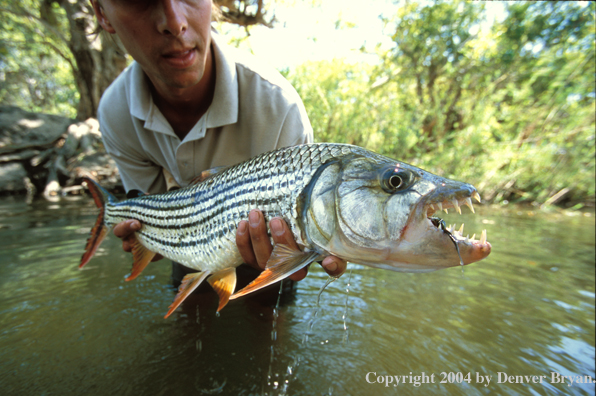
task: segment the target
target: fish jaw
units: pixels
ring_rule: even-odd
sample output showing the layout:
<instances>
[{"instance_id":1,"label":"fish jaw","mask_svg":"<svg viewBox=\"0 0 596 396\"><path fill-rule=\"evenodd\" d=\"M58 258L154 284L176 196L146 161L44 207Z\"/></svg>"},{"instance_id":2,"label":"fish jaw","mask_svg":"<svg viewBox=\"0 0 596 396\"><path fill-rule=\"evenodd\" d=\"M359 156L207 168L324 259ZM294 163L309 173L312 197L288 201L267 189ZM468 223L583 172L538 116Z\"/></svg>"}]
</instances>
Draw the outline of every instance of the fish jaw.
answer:
<instances>
[{"instance_id":1,"label":"fish jaw","mask_svg":"<svg viewBox=\"0 0 596 396\"><path fill-rule=\"evenodd\" d=\"M434 224L431 218L438 210L454 209L461 214L461 206L467 206L473 211L472 199L480 200L480 196L474 187L468 184L441 178L440 182L434 181L437 187L422 197L418 202L408 218L407 225L402 231L401 240L396 250L389 255L389 261L411 263L425 268L434 269L446 268L463 264L467 265L482 260L490 254L492 248L486 237L485 229L478 240L463 236L463 224L459 232L454 226L443 229ZM455 249L454 241L458 245Z\"/></svg>"},{"instance_id":2,"label":"fish jaw","mask_svg":"<svg viewBox=\"0 0 596 396\"><path fill-rule=\"evenodd\" d=\"M356 156L325 164L316 174L308 189L304 203L302 227L305 241L323 254L331 254L351 262L402 272L425 272L460 265L459 249L465 265L485 258L490 252L490 244L485 240L473 241L463 237L456 231L449 232L436 226L429 218L440 208L453 208L467 205L473 210L471 199L479 196L472 185L443 178L407 164L381 156L374 157ZM400 191L388 191L382 187L382 176L391 170L403 172L404 179L409 181L408 187ZM457 250L451 237L457 242Z\"/></svg>"}]
</instances>

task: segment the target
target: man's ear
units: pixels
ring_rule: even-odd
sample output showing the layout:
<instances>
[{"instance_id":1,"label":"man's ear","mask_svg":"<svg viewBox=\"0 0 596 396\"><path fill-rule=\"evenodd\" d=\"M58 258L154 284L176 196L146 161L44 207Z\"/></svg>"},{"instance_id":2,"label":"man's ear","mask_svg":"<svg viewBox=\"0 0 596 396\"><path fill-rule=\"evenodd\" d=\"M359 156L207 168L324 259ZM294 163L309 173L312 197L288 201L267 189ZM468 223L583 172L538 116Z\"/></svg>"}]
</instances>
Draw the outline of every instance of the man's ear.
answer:
<instances>
[{"instance_id":1,"label":"man's ear","mask_svg":"<svg viewBox=\"0 0 596 396\"><path fill-rule=\"evenodd\" d=\"M97 19L100 25L106 32L111 33L115 33L115 30L106 16L104 10L102 6L98 0L90 0Z\"/></svg>"}]
</instances>

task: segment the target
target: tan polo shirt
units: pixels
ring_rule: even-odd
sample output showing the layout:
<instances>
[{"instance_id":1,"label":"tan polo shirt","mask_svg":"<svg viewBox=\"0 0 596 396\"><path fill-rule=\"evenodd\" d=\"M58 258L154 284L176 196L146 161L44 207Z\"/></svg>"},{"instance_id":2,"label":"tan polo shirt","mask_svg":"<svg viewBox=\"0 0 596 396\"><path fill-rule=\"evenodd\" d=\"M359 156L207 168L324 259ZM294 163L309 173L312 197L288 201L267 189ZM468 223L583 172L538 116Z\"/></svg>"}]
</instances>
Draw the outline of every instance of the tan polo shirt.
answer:
<instances>
[{"instance_id":1,"label":"tan polo shirt","mask_svg":"<svg viewBox=\"0 0 596 396\"><path fill-rule=\"evenodd\" d=\"M224 44L222 38L212 32L216 71L216 80L214 96L211 106L181 142L165 118L153 102L146 77L140 66L135 61L120 75L104 93L99 104L98 117L104 143L107 151L116 161L126 191L134 189L149 193L163 192L167 189L162 170L168 170L180 186L187 185L193 178L204 170L214 167L231 165L267 151L277 148L312 142L312 129L303 104L295 89L274 69L260 63L256 58Z\"/></svg>"}]
</instances>

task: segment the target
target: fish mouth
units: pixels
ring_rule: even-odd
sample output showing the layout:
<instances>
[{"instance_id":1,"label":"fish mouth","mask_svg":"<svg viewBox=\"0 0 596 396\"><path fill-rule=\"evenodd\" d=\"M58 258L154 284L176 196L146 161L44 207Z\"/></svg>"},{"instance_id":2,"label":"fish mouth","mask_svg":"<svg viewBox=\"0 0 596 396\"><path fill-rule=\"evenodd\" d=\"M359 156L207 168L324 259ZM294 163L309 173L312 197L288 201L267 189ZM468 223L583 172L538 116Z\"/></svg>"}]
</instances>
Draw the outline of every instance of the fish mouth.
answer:
<instances>
[{"instance_id":1,"label":"fish mouth","mask_svg":"<svg viewBox=\"0 0 596 396\"><path fill-rule=\"evenodd\" d=\"M458 228L456 224L448 225L439 217L435 217L435 213L442 211L449 213L449 209L455 210L458 214L462 214L462 206L467 206L473 214L475 211L472 201L473 199L481 203L481 197L474 187L468 184L458 183L455 185L443 185L422 198L414 212L423 229L435 238L449 238L455 246L461 262L464 264L469 264L486 258L490 253L492 248L487 239L487 233L486 229L482 230L478 239L475 233L464 235L464 223Z\"/></svg>"},{"instance_id":2,"label":"fish mouth","mask_svg":"<svg viewBox=\"0 0 596 396\"><path fill-rule=\"evenodd\" d=\"M471 195L462 199L458 199L454 197L450 200L431 202L426 207L426 216L433 226L439 230L444 231L440 223L434 220L437 219L434 215L437 211L443 211L448 214L448 209L453 208L458 214L462 214L461 206L468 206L473 214L475 212L472 201L472 197L480 203L481 203L481 198L478 192L474 191ZM478 242L477 244L482 245L487 244L487 234L486 229L483 229L478 241L476 241L476 234L473 234L471 238L468 233L466 237L463 236L464 228L463 222L459 229L456 229L456 223L445 227L457 240L468 241L471 243ZM439 217L438 219L442 221Z\"/></svg>"}]
</instances>

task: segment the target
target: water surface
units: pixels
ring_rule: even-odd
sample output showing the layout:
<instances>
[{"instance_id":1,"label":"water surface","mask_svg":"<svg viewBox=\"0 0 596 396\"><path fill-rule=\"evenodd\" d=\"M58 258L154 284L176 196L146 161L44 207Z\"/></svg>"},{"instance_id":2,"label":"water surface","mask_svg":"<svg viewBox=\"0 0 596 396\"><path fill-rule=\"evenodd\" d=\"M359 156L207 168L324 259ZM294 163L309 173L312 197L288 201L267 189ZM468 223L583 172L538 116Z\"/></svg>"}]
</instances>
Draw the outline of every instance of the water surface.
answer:
<instances>
[{"instance_id":1,"label":"water surface","mask_svg":"<svg viewBox=\"0 0 596 396\"><path fill-rule=\"evenodd\" d=\"M51 203L36 201L31 206L16 198L3 198L0 204L0 391L6 395L310 395L444 395L455 394L480 395L594 395L594 384L552 384L552 372L568 376L595 376L595 240L593 215L533 212L527 209L477 208L477 215L449 216L448 220L466 223L466 230L478 233L485 227L494 250L488 259L474 265L424 274L403 274L351 264L347 273L327 288L317 309L317 292L328 277L313 265L308 278L298 283L294 292L283 294L277 309L277 291L233 301L217 317L215 292L195 295L167 320L162 319L175 294L170 282L170 265L165 261L151 264L135 281L125 282L132 258L120 250L117 238L111 236L83 271L77 268L89 231L98 212L88 199ZM435 383L386 385L377 382L385 376L422 376ZM543 383L498 383L499 372L512 376L547 376ZM479 376L492 376L490 384L479 383Z\"/></svg>"}]
</instances>

